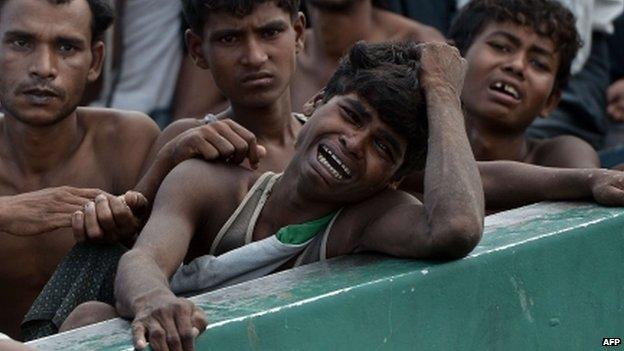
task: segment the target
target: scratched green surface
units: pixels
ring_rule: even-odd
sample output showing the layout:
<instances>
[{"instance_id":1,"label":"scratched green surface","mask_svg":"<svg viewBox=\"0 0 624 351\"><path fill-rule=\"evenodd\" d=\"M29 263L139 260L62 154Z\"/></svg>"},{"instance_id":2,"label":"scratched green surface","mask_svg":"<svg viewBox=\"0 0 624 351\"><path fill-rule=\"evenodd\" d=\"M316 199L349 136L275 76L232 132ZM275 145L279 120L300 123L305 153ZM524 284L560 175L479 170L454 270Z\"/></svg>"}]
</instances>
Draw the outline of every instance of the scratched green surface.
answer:
<instances>
[{"instance_id":1,"label":"scratched green surface","mask_svg":"<svg viewBox=\"0 0 624 351\"><path fill-rule=\"evenodd\" d=\"M321 350L328 349L351 350L586 350L601 349L602 337L624 337L624 214L621 210L587 205L560 205L540 204L529 208L500 215L487 226L482 242L468 258L445 264L370 257L351 258L305 267L203 295L195 299L209 316L211 325L198 341L198 350ZM105 323L76 332L63 334L35 344L43 350L125 350L129 348L129 335L125 327L112 328Z\"/></svg>"}]
</instances>

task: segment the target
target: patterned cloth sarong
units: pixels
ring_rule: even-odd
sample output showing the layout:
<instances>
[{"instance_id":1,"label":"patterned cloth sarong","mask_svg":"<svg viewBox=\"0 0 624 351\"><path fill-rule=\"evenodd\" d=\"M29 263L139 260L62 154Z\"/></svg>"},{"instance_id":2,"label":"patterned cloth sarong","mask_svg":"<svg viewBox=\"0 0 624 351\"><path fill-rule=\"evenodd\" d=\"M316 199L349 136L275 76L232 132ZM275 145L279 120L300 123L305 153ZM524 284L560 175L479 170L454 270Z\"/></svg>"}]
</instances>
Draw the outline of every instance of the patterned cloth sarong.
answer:
<instances>
[{"instance_id":1,"label":"patterned cloth sarong","mask_svg":"<svg viewBox=\"0 0 624 351\"><path fill-rule=\"evenodd\" d=\"M114 282L118 261L127 249L119 244L111 245L77 244L72 249L59 265L55 272L33 304L21 324L22 336L28 341L57 333L60 326L75 307L82 303L89 301L99 301L114 305Z\"/></svg>"}]
</instances>

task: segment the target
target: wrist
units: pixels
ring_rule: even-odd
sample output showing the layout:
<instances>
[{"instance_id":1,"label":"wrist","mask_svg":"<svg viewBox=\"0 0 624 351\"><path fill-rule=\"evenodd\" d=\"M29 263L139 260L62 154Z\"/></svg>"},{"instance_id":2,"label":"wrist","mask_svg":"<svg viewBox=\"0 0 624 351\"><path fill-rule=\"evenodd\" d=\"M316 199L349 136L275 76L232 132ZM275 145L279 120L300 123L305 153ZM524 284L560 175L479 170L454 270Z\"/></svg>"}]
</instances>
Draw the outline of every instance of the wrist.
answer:
<instances>
[{"instance_id":1,"label":"wrist","mask_svg":"<svg viewBox=\"0 0 624 351\"><path fill-rule=\"evenodd\" d=\"M436 85L433 87L425 90L425 97L428 105L433 106L442 106L446 107L453 106L459 108L461 107L461 103L460 96L456 90L450 86Z\"/></svg>"},{"instance_id":2,"label":"wrist","mask_svg":"<svg viewBox=\"0 0 624 351\"><path fill-rule=\"evenodd\" d=\"M130 306L135 315L145 310L150 309L159 304L163 300L171 297L175 298L175 296L169 289L159 288L145 293L138 297L133 300Z\"/></svg>"},{"instance_id":3,"label":"wrist","mask_svg":"<svg viewBox=\"0 0 624 351\"><path fill-rule=\"evenodd\" d=\"M158 152L155 159L153 164L159 168L167 172L171 171L175 166L175 144L171 141L163 146Z\"/></svg>"}]
</instances>

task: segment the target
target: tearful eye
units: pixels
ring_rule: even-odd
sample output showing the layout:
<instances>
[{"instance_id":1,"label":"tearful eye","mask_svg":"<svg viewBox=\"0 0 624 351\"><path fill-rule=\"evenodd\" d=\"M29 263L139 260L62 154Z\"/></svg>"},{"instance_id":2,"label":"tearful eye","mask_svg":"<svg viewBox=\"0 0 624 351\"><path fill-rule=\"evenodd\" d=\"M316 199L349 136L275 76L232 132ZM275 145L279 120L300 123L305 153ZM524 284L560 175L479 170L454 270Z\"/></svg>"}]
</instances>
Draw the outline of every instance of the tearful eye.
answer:
<instances>
[{"instance_id":1,"label":"tearful eye","mask_svg":"<svg viewBox=\"0 0 624 351\"><path fill-rule=\"evenodd\" d=\"M388 148L382 141L378 140L376 140L375 143L377 147L381 150L386 151L388 150Z\"/></svg>"},{"instance_id":2,"label":"tearful eye","mask_svg":"<svg viewBox=\"0 0 624 351\"><path fill-rule=\"evenodd\" d=\"M502 52L510 52L510 48L508 46L494 42L491 42L489 43L490 47L491 47L497 51Z\"/></svg>"},{"instance_id":3,"label":"tearful eye","mask_svg":"<svg viewBox=\"0 0 624 351\"><path fill-rule=\"evenodd\" d=\"M360 125L359 117L351 110L350 109L345 107L341 107L341 109L346 120L355 125L358 126Z\"/></svg>"},{"instance_id":4,"label":"tearful eye","mask_svg":"<svg viewBox=\"0 0 624 351\"><path fill-rule=\"evenodd\" d=\"M382 140L378 139L377 138L374 142L376 147L384 154L389 157L391 158L392 155L391 154L389 146Z\"/></svg>"},{"instance_id":5,"label":"tearful eye","mask_svg":"<svg viewBox=\"0 0 624 351\"><path fill-rule=\"evenodd\" d=\"M547 64L539 60L534 60L531 60L531 64L539 70L544 71L550 71L550 66Z\"/></svg>"}]
</instances>

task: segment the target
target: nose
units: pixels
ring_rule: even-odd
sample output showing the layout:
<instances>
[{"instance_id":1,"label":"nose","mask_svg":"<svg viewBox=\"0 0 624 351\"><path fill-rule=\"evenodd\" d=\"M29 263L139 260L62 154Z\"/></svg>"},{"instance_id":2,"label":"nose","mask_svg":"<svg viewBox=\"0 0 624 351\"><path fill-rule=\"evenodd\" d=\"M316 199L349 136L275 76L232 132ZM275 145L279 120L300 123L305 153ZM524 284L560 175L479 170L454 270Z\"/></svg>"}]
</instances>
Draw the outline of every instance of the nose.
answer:
<instances>
[{"instance_id":1,"label":"nose","mask_svg":"<svg viewBox=\"0 0 624 351\"><path fill-rule=\"evenodd\" d=\"M41 46L33 52L30 67L30 73L31 75L42 79L46 79L50 80L55 78L58 74L57 59L53 49L46 46Z\"/></svg>"},{"instance_id":2,"label":"nose","mask_svg":"<svg viewBox=\"0 0 624 351\"><path fill-rule=\"evenodd\" d=\"M517 53L517 54L510 56L503 66L503 71L504 71L513 75L520 79L524 79L524 70L526 66L526 60L525 56L521 53Z\"/></svg>"},{"instance_id":3,"label":"nose","mask_svg":"<svg viewBox=\"0 0 624 351\"><path fill-rule=\"evenodd\" d=\"M263 65L268 59L268 54L264 49L263 45L256 40L250 39L247 44L241 61L243 65L255 67L259 67Z\"/></svg>"},{"instance_id":4,"label":"nose","mask_svg":"<svg viewBox=\"0 0 624 351\"><path fill-rule=\"evenodd\" d=\"M361 159L363 157L366 138L366 133L360 132L354 132L348 135L342 134L339 138L340 142L348 154L357 159Z\"/></svg>"}]
</instances>

